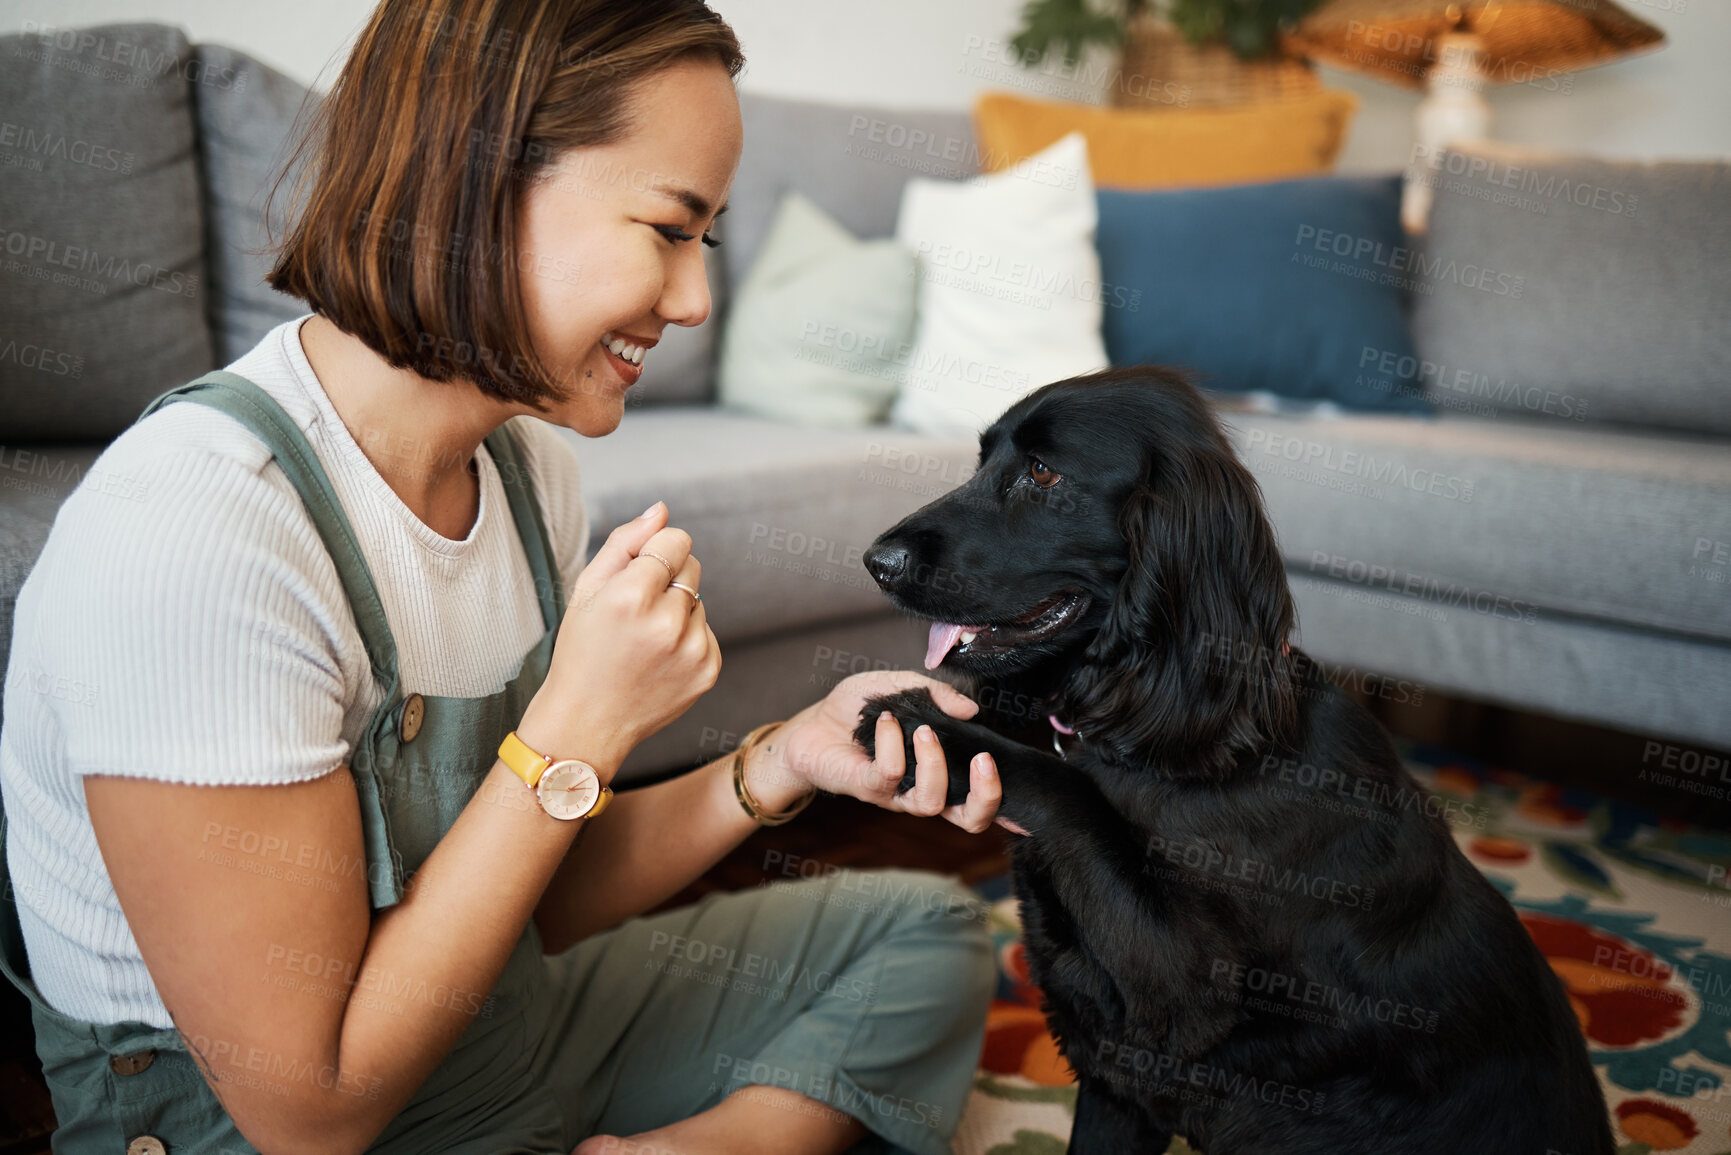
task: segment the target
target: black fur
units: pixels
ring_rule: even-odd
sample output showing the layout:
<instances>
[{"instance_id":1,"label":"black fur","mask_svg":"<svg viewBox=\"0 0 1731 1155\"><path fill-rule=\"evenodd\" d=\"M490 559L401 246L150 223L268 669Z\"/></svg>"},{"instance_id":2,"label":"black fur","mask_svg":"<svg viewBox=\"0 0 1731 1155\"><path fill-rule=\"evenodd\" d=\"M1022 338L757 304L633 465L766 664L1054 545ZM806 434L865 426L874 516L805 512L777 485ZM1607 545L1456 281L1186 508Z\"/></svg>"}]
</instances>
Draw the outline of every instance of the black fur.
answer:
<instances>
[{"instance_id":1,"label":"black fur","mask_svg":"<svg viewBox=\"0 0 1731 1155\"><path fill-rule=\"evenodd\" d=\"M967 483L888 530L867 553L867 565L901 608L926 619L982 625L1021 615L1065 589L1087 598L1067 628L997 653L984 643L946 656L984 708L975 722L951 720L920 690L867 703L856 737L871 751L878 711L893 710L907 739L922 721L939 735L951 772L949 802L966 797L970 757L991 751L1005 789L999 813L1031 831L1012 851L1030 971L1045 995L1047 1019L1081 1086L1070 1151L1090 1155L1161 1152L1175 1133L1206 1154L1609 1155L1615 1150L1602 1094L1562 987L1505 900L1459 853L1439 809L1403 768L1384 730L1286 640L1295 619L1284 571L1254 480L1237 461L1204 399L1177 374L1141 366L1055 383L1020 401L982 435L980 468ZM1079 731L1056 756L1048 709ZM1030 472L1035 458L1061 479L1044 489Z\"/></svg>"}]
</instances>

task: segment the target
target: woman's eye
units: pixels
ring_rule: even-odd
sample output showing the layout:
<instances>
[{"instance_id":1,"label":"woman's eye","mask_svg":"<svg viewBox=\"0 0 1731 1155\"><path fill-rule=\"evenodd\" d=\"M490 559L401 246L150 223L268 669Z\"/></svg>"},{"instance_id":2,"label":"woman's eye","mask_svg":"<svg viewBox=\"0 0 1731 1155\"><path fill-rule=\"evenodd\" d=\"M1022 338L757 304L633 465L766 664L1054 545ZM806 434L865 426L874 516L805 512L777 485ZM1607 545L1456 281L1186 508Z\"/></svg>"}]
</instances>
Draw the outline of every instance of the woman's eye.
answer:
<instances>
[{"instance_id":1,"label":"woman's eye","mask_svg":"<svg viewBox=\"0 0 1731 1155\"><path fill-rule=\"evenodd\" d=\"M687 232L677 226L665 225L655 225L654 228L670 241L684 242L698 239L696 235ZM701 238L704 244L716 248L721 243L705 232Z\"/></svg>"},{"instance_id":2,"label":"woman's eye","mask_svg":"<svg viewBox=\"0 0 1731 1155\"><path fill-rule=\"evenodd\" d=\"M1061 479L1061 475L1051 469L1041 459L1031 459L1028 471L1028 475L1035 485L1041 488L1049 488L1057 483Z\"/></svg>"}]
</instances>

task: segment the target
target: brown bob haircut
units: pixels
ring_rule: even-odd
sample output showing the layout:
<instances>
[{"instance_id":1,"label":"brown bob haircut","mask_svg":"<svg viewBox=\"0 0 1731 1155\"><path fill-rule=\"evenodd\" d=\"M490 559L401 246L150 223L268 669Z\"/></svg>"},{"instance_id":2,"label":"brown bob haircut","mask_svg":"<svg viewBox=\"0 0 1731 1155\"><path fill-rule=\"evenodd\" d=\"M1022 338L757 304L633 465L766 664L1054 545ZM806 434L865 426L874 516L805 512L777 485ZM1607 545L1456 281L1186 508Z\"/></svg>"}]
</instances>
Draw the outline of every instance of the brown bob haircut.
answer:
<instances>
[{"instance_id":1,"label":"brown bob haircut","mask_svg":"<svg viewBox=\"0 0 1731 1155\"><path fill-rule=\"evenodd\" d=\"M702 0L382 0L284 170L308 160L295 193L299 213L282 244L266 283L303 301L392 364L436 381L469 380L485 393L542 411L570 396L533 352L518 282L517 198L568 149L609 144L630 131L632 86L689 54L708 54L736 78L745 63L736 35Z\"/></svg>"}]
</instances>

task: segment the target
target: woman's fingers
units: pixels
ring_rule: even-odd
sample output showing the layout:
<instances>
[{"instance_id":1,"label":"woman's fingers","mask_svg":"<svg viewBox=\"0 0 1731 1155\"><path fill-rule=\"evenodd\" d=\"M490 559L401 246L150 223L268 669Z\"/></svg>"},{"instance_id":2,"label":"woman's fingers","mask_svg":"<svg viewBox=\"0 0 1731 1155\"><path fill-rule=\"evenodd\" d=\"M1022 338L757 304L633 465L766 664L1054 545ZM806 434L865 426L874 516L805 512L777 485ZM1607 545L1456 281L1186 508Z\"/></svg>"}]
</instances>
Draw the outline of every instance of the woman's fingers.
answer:
<instances>
[{"instance_id":1,"label":"woman's fingers","mask_svg":"<svg viewBox=\"0 0 1731 1155\"><path fill-rule=\"evenodd\" d=\"M948 683L935 679L926 679L936 704L952 717L965 720L973 717L980 709L979 704Z\"/></svg>"},{"instance_id":2,"label":"woman's fingers","mask_svg":"<svg viewBox=\"0 0 1731 1155\"><path fill-rule=\"evenodd\" d=\"M668 510L664 503L658 501L638 517L615 528L580 573L579 585L592 592L625 568L654 535L664 527L668 516Z\"/></svg>"},{"instance_id":3,"label":"woman's fingers","mask_svg":"<svg viewBox=\"0 0 1731 1155\"><path fill-rule=\"evenodd\" d=\"M913 740L915 755L915 786L902 797L909 812L925 816L937 815L945 808L948 789L948 774L942 747L929 726L922 724L914 731Z\"/></svg>"},{"instance_id":4,"label":"woman's fingers","mask_svg":"<svg viewBox=\"0 0 1731 1155\"><path fill-rule=\"evenodd\" d=\"M684 530L668 526L656 531L636 552L635 557L624 571L638 586L639 592L647 599L652 598L670 586L686 563L691 551L691 539Z\"/></svg>"},{"instance_id":5,"label":"woman's fingers","mask_svg":"<svg viewBox=\"0 0 1731 1155\"><path fill-rule=\"evenodd\" d=\"M851 676L861 679L862 694L880 694L903 690L924 688L931 692L935 702L950 716L965 720L973 717L979 711L979 705L948 683L911 671L873 671Z\"/></svg>"},{"instance_id":6,"label":"woman's fingers","mask_svg":"<svg viewBox=\"0 0 1731 1155\"><path fill-rule=\"evenodd\" d=\"M688 556L673 580L688 589L677 588L670 582L666 591L680 599L681 607L689 614L703 611L702 603L690 591L701 591L701 563L693 556Z\"/></svg>"},{"instance_id":7,"label":"woman's fingers","mask_svg":"<svg viewBox=\"0 0 1731 1155\"><path fill-rule=\"evenodd\" d=\"M993 822L1002 797L1001 785L994 762L989 754L982 752L970 761L970 790L965 802L944 809L943 817L971 833L982 833Z\"/></svg>"},{"instance_id":8,"label":"woman's fingers","mask_svg":"<svg viewBox=\"0 0 1731 1155\"><path fill-rule=\"evenodd\" d=\"M879 771L883 788L893 797L896 788L905 773L905 751L902 732L893 714L888 711L882 711L877 719L875 735L876 765Z\"/></svg>"}]
</instances>

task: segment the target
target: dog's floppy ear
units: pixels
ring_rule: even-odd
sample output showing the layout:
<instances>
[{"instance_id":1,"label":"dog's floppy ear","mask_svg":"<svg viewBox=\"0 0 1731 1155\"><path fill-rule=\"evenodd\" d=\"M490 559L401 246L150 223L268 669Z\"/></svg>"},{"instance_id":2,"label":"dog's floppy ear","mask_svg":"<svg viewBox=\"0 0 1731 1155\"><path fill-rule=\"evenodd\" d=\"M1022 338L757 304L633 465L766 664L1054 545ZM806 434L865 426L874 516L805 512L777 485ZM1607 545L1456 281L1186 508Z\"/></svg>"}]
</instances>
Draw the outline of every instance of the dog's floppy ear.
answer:
<instances>
[{"instance_id":1,"label":"dog's floppy ear","mask_svg":"<svg viewBox=\"0 0 1731 1155\"><path fill-rule=\"evenodd\" d=\"M1213 775L1224 774L1249 751L1290 735L1298 711L1287 639L1295 617L1282 561L1253 479L1215 427L1207 444L1151 448L1139 481L1120 510L1119 527L1128 549L1128 566L1104 624L1074 670L1064 694L1074 722L1090 744L1127 760Z\"/></svg>"}]
</instances>

